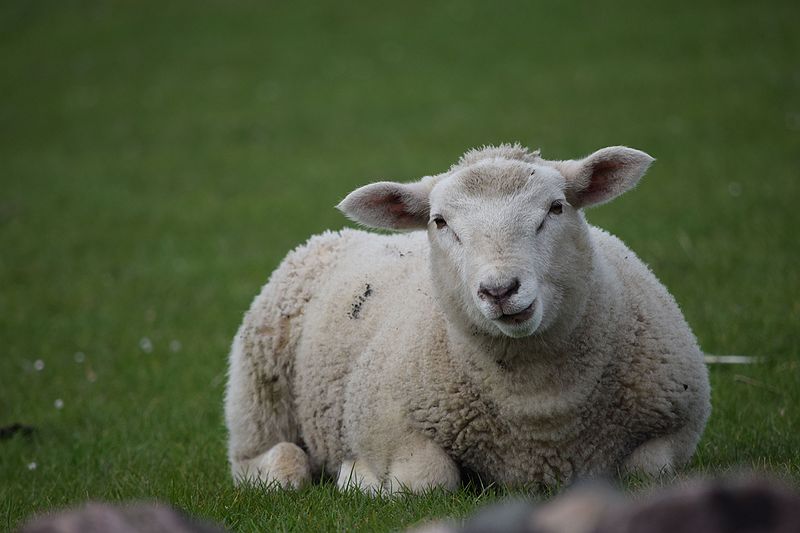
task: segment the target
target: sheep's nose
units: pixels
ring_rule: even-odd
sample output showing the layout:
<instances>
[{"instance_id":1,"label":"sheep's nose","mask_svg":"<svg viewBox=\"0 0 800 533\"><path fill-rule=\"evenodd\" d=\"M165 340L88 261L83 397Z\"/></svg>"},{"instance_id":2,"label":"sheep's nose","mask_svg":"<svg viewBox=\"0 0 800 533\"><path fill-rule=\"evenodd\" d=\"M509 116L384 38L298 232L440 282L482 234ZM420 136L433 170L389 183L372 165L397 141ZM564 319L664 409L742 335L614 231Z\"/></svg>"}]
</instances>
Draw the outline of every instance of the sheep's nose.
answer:
<instances>
[{"instance_id":1,"label":"sheep's nose","mask_svg":"<svg viewBox=\"0 0 800 533\"><path fill-rule=\"evenodd\" d=\"M481 299L488 299L498 303L507 299L516 293L520 286L519 278L515 278L506 283L494 284L487 284L481 283L479 287L478 294Z\"/></svg>"}]
</instances>

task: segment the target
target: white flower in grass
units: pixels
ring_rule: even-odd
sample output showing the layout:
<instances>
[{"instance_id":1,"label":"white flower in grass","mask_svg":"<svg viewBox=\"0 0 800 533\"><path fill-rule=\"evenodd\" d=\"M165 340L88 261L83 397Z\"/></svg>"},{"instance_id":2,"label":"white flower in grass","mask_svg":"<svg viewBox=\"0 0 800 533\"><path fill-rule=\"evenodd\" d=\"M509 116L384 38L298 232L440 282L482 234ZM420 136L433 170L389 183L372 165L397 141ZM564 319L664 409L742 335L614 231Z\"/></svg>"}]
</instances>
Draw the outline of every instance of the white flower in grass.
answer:
<instances>
[{"instance_id":1,"label":"white flower in grass","mask_svg":"<svg viewBox=\"0 0 800 533\"><path fill-rule=\"evenodd\" d=\"M37 466L37 463L35 462L31 462L27 464L27 468L31 471L36 470Z\"/></svg>"},{"instance_id":2,"label":"white flower in grass","mask_svg":"<svg viewBox=\"0 0 800 533\"><path fill-rule=\"evenodd\" d=\"M182 347L182 343L178 340L177 339L173 339L169 344L169 348L171 352L176 353L180 351Z\"/></svg>"},{"instance_id":3,"label":"white flower in grass","mask_svg":"<svg viewBox=\"0 0 800 533\"><path fill-rule=\"evenodd\" d=\"M36 371L40 371L44 369L45 365L44 361L40 359L37 359L34 363L34 368Z\"/></svg>"},{"instance_id":4,"label":"white flower in grass","mask_svg":"<svg viewBox=\"0 0 800 533\"><path fill-rule=\"evenodd\" d=\"M153 344L151 340L147 337L142 337L139 342L139 345L140 349L146 353L151 353L153 350Z\"/></svg>"},{"instance_id":5,"label":"white flower in grass","mask_svg":"<svg viewBox=\"0 0 800 533\"><path fill-rule=\"evenodd\" d=\"M63 400L59 398L57 399L56 399L54 403L54 407L59 410L60 410L63 408L64 404Z\"/></svg>"}]
</instances>

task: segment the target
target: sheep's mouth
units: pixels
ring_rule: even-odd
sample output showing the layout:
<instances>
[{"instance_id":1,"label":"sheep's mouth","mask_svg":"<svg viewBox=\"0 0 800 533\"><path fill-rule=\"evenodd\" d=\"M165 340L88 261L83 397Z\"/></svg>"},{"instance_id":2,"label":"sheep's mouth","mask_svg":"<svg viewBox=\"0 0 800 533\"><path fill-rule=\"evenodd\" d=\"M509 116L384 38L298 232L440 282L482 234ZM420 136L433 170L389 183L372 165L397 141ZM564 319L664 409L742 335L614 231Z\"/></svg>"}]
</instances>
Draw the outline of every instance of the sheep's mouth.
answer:
<instances>
[{"instance_id":1,"label":"sheep's mouth","mask_svg":"<svg viewBox=\"0 0 800 533\"><path fill-rule=\"evenodd\" d=\"M505 324L512 325L517 325L523 323L527 321L533 316L534 312L534 302L523 310L519 312L511 314L504 314L497 318L497 320Z\"/></svg>"}]
</instances>

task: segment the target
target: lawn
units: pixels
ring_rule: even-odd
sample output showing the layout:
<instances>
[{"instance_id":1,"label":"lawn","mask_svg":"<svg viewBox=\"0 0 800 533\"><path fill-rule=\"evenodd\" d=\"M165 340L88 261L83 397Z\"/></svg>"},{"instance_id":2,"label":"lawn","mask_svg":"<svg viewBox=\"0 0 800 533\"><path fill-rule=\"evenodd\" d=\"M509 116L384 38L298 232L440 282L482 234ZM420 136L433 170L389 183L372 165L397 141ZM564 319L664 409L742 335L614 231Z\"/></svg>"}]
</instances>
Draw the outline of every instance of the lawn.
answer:
<instances>
[{"instance_id":1,"label":"lawn","mask_svg":"<svg viewBox=\"0 0 800 533\"><path fill-rule=\"evenodd\" d=\"M645 150L659 159L637 190L589 213L590 221L622 237L674 293L706 353L762 356L762 365L711 367L714 411L690 472L712 474L755 468L800 481L800 49L798 2L582 2L403 2L358 6L329 1L291 7L288 2L6 1L0 11L0 427L18 422L36 427L33 435L0 440L0 528L12 529L33 512L91 500L160 499L236 530L397 529L427 517L463 515L503 493L469 491L378 501L319 485L292 494L233 488L228 475L222 409L227 349L245 308L286 252L315 233L347 224L332 206L356 186L378 178L409 180L447 168L467 147L517 140L553 158L578 157L605 145L624 144Z\"/></svg>"}]
</instances>

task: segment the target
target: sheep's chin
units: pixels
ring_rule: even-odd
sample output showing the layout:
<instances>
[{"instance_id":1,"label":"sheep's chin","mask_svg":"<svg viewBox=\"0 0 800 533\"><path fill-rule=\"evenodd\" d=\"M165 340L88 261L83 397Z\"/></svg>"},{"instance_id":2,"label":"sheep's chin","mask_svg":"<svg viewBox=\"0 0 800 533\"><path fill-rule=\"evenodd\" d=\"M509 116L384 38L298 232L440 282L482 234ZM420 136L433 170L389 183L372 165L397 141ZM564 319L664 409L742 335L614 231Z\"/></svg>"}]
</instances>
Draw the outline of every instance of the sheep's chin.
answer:
<instances>
[{"instance_id":1,"label":"sheep's chin","mask_svg":"<svg viewBox=\"0 0 800 533\"><path fill-rule=\"evenodd\" d=\"M537 299L534 304L533 313L529 319L523 322L516 324L507 323L496 320L491 321L498 328L503 335L513 338L522 338L532 335L537 332L542 323L543 313L543 307Z\"/></svg>"}]
</instances>

